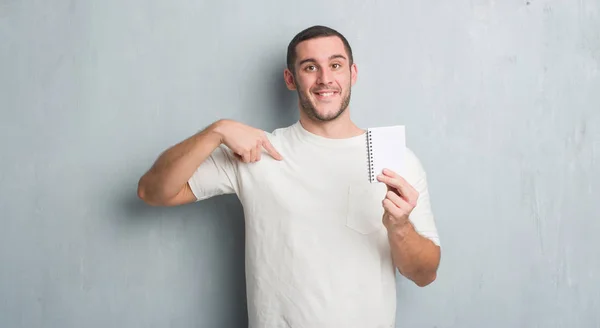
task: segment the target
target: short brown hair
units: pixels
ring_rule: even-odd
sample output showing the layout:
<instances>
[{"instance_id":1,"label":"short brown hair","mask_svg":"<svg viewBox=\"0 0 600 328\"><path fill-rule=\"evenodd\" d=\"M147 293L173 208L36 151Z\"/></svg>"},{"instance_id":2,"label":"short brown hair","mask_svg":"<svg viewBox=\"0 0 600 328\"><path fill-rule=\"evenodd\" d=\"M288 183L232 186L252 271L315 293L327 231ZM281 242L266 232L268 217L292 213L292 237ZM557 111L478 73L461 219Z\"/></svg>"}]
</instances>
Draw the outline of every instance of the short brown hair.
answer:
<instances>
[{"instance_id":1,"label":"short brown hair","mask_svg":"<svg viewBox=\"0 0 600 328\"><path fill-rule=\"evenodd\" d=\"M340 38L344 45L346 51L349 57L348 59L351 66L353 62L353 56L351 47L348 41L342 34L335 30L331 28L325 26L319 25L315 25L304 30L298 33L291 41L288 46L287 51L287 66L289 70L293 73L295 73L294 66L295 61L297 57L296 50L296 46L300 43L304 41L316 38L323 37L335 36Z\"/></svg>"}]
</instances>

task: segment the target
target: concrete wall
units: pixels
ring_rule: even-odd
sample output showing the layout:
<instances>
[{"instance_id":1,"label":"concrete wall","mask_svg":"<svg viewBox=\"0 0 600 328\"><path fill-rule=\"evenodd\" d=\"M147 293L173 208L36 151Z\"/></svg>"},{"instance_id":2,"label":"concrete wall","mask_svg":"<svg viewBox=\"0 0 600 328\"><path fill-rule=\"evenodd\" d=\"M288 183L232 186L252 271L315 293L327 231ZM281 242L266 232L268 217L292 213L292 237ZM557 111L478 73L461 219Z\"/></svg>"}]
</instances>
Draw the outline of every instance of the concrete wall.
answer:
<instances>
[{"instance_id":1,"label":"concrete wall","mask_svg":"<svg viewBox=\"0 0 600 328\"><path fill-rule=\"evenodd\" d=\"M408 142L428 170L434 207L444 249L439 278L434 284L422 290L399 278L398 327L600 327L600 200L600 2L596 0L416 1L115 1L9 1L0 1L0 327L207 327L234 328L246 324L243 266L243 219L240 204L231 196L171 209L149 208L136 199L136 181L162 150L222 117L233 118L269 131L296 120L295 94L285 90L282 77L286 45L295 33L312 24L325 24L338 29L351 39L359 69L359 80L353 91L352 116L363 127L395 122L406 124Z\"/></svg>"}]
</instances>

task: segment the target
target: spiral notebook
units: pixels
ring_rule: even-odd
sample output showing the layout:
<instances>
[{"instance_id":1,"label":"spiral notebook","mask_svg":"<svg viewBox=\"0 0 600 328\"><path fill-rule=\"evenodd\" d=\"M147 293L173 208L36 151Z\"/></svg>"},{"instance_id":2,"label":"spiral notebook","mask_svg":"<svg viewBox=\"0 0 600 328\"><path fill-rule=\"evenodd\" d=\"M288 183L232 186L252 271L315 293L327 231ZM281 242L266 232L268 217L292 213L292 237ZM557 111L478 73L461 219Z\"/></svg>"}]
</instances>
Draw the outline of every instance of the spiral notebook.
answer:
<instances>
[{"instance_id":1,"label":"spiral notebook","mask_svg":"<svg viewBox=\"0 0 600 328\"><path fill-rule=\"evenodd\" d=\"M405 161L405 151L406 147L405 138L405 127L400 124L395 126L388 126L368 128L366 133L367 137L368 155L368 161L369 165L368 169L369 181L372 183L378 183L377 176L382 173L383 169L387 168L401 175L404 175Z\"/></svg>"}]
</instances>

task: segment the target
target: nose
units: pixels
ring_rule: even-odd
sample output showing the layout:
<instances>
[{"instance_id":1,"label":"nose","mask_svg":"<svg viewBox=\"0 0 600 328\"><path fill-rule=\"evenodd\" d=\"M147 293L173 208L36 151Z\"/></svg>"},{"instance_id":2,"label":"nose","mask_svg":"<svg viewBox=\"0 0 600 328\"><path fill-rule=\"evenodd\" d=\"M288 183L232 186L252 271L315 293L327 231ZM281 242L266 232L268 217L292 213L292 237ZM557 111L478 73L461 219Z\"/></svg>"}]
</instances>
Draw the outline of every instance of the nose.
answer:
<instances>
[{"instance_id":1,"label":"nose","mask_svg":"<svg viewBox=\"0 0 600 328\"><path fill-rule=\"evenodd\" d=\"M327 69L322 69L324 70L320 70L317 82L321 84L329 84L333 82L332 72L331 71Z\"/></svg>"}]
</instances>

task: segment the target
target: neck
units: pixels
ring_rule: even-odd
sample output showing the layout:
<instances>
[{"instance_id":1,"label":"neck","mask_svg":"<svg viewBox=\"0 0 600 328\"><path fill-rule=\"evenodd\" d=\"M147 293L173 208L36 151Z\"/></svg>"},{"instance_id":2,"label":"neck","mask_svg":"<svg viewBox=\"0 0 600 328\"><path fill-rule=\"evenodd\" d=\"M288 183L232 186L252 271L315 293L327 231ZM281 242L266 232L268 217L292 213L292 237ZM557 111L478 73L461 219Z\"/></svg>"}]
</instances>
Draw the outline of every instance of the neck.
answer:
<instances>
[{"instance_id":1,"label":"neck","mask_svg":"<svg viewBox=\"0 0 600 328\"><path fill-rule=\"evenodd\" d=\"M334 120L325 122L313 119L308 116L302 111L300 113L300 122L305 130L325 138L336 139L351 138L363 134L364 130L358 127L350 118L348 109L344 113Z\"/></svg>"}]
</instances>

